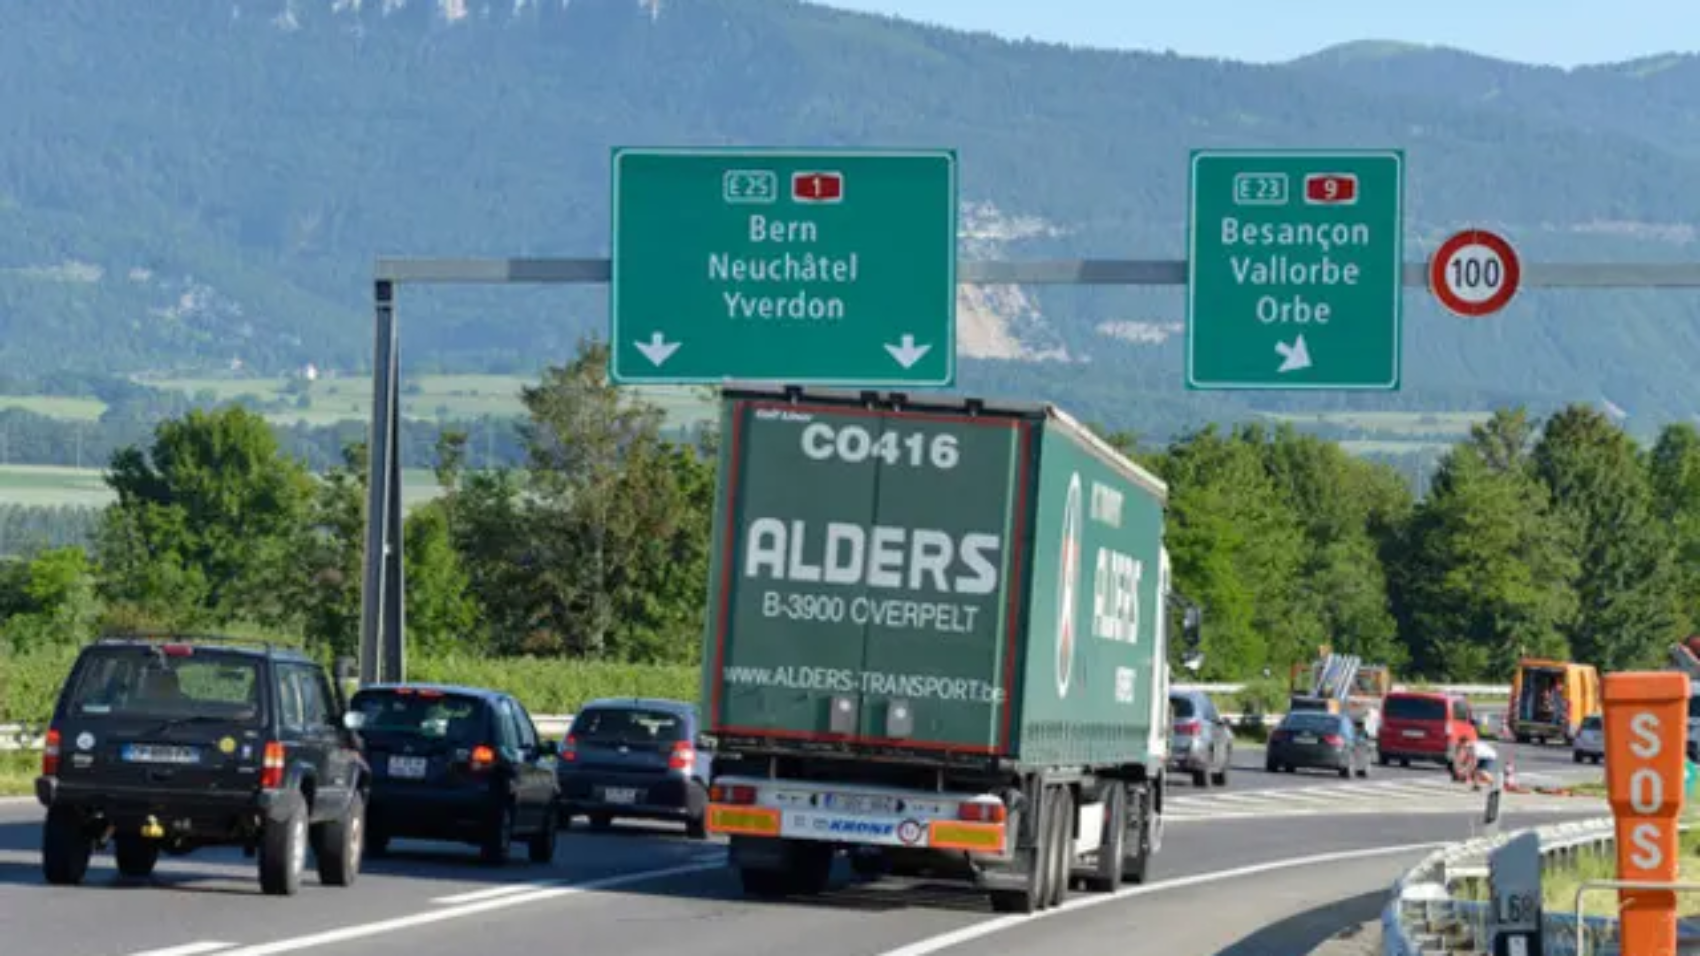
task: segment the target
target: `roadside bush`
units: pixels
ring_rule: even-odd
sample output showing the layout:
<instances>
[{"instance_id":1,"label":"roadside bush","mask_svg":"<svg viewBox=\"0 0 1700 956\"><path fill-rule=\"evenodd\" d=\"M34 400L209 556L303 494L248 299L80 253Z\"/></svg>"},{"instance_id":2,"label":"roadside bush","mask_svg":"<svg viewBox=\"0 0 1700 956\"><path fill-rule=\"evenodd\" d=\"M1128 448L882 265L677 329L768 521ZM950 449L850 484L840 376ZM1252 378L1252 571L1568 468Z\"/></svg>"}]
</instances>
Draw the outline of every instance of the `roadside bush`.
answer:
<instances>
[{"instance_id":1,"label":"roadside bush","mask_svg":"<svg viewBox=\"0 0 1700 956\"><path fill-rule=\"evenodd\" d=\"M688 665L639 665L530 657L486 658L455 655L410 659L407 672L411 680L489 687L513 694L534 714L576 713L586 701L601 697L643 696L695 701L699 694L700 668Z\"/></svg>"},{"instance_id":2,"label":"roadside bush","mask_svg":"<svg viewBox=\"0 0 1700 956\"><path fill-rule=\"evenodd\" d=\"M59 689L76 657L77 649L73 647L50 647L22 654L0 650L0 723L16 723L38 728L48 723Z\"/></svg>"}]
</instances>

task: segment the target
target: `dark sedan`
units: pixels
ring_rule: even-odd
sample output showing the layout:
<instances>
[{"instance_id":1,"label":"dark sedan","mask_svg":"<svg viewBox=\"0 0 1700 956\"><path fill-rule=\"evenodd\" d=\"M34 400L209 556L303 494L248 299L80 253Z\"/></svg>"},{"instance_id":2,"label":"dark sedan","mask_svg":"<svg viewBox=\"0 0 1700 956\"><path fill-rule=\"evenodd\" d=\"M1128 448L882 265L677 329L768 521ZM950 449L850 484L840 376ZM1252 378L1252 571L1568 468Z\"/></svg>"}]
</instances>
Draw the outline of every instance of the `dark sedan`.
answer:
<instances>
[{"instance_id":1,"label":"dark sedan","mask_svg":"<svg viewBox=\"0 0 1700 956\"><path fill-rule=\"evenodd\" d=\"M504 862L515 839L526 839L531 861L545 864L553 859L558 828L558 786L553 767L556 747L540 740L523 705L504 693L477 688L427 685L374 685L359 690L350 702L351 726L362 738L362 748L373 771L368 818L367 848L378 854L396 837L468 842L479 847L484 861L493 864Z\"/></svg>"},{"instance_id":2,"label":"dark sedan","mask_svg":"<svg viewBox=\"0 0 1700 956\"><path fill-rule=\"evenodd\" d=\"M617 818L683 821L690 836L700 839L706 836L705 819L710 756L694 747L698 726L696 707L686 702L662 699L626 698L591 701L578 713L564 742L558 767L564 823L579 814L587 817L593 827L604 828Z\"/></svg>"},{"instance_id":3,"label":"dark sedan","mask_svg":"<svg viewBox=\"0 0 1700 956\"><path fill-rule=\"evenodd\" d=\"M1270 772L1281 770L1292 772L1299 768L1332 769L1343 778L1368 777L1372 743L1347 715L1315 711L1295 711L1289 713L1271 735L1267 746L1266 770Z\"/></svg>"}]
</instances>

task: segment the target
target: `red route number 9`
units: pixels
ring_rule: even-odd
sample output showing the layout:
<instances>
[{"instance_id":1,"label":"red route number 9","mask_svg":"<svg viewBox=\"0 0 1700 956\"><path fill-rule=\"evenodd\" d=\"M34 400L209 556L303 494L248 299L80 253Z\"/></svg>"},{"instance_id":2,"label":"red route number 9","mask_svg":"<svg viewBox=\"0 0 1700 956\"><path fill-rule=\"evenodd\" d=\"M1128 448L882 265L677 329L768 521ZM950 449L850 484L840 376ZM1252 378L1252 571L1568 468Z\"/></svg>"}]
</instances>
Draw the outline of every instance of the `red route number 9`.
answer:
<instances>
[{"instance_id":1,"label":"red route number 9","mask_svg":"<svg viewBox=\"0 0 1700 956\"><path fill-rule=\"evenodd\" d=\"M1310 204L1352 204L1356 202L1358 191L1358 181L1356 175L1337 173L1308 175L1305 180L1305 201Z\"/></svg>"}]
</instances>

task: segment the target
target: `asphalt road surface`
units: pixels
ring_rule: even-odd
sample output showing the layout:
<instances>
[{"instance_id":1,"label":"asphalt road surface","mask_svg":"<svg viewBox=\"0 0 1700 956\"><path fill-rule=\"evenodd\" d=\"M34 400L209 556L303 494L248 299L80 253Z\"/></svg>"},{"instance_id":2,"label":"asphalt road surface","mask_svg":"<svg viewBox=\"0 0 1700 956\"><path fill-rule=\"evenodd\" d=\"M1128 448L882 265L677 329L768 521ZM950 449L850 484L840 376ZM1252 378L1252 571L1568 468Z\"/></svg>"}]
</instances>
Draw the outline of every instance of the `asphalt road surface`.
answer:
<instances>
[{"instance_id":1,"label":"asphalt road surface","mask_svg":"<svg viewBox=\"0 0 1700 956\"><path fill-rule=\"evenodd\" d=\"M808 902L753 903L743 900L718 843L689 841L676 829L632 825L606 833L568 832L552 866L528 865L519 846L507 868L482 868L472 847L401 842L389 857L369 861L352 889L323 888L310 873L297 898L269 898L259 894L253 863L234 851L208 851L162 863L152 879L131 882L117 877L109 854L98 855L84 887L50 888L39 877L40 808L28 800L0 804L0 951L9 956L268 956L289 952L337 956L458 956L470 952L536 951L671 956L740 956L796 950L815 956L909 956L1031 952L1039 940L1052 956L1119 950L1134 930L1151 951L1180 956L1250 956L1255 953L1304 953L1335 929L1373 916L1386 886L1429 846L1471 836L1483 798L1455 784L1449 797L1432 788L1447 780L1439 770L1376 768L1370 781L1262 772L1262 751L1241 746L1229 787L1194 791L1183 782L1170 790L1171 822L1150 884L1110 896L1076 894L1068 917L994 917L982 897L956 884L897 880L855 883L844 872L830 894ZM1512 795L1503 826L1516 827L1605 813L1599 800ZM1551 770L1574 779L1599 770L1555 766ZM1422 800L1388 785L1431 790Z\"/></svg>"}]
</instances>

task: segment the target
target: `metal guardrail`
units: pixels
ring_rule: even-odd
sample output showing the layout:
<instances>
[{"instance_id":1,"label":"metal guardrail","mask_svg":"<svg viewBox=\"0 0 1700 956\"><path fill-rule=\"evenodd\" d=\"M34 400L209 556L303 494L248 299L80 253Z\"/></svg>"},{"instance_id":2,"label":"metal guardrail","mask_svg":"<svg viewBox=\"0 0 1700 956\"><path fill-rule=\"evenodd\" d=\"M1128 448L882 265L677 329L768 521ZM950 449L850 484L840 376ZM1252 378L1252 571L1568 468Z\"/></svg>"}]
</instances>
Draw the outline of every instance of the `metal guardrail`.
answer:
<instances>
[{"instance_id":1,"label":"metal guardrail","mask_svg":"<svg viewBox=\"0 0 1700 956\"><path fill-rule=\"evenodd\" d=\"M1491 952L1491 902L1456 898L1453 885L1466 880L1487 880L1489 853L1519 834L1515 832L1496 837L1467 840L1433 852L1395 881L1381 918L1384 956L1475 956ZM1544 956L1620 956L1617 944L1618 920L1600 916L1578 918L1578 913L1543 912L1542 929ZM1543 867L1551 857L1572 858L1583 852L1610 853L1616 835L1613 819L1606 817L1533 828L1540 838ZM1700 921L1679 921L1679 953L1700 952Z\"/></svg>"}]
</instances>

